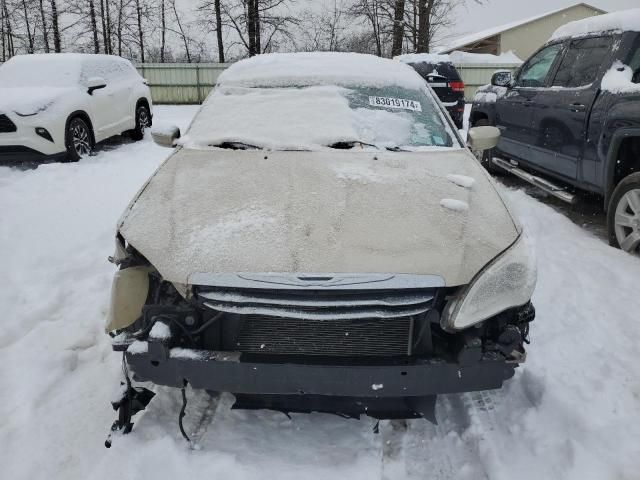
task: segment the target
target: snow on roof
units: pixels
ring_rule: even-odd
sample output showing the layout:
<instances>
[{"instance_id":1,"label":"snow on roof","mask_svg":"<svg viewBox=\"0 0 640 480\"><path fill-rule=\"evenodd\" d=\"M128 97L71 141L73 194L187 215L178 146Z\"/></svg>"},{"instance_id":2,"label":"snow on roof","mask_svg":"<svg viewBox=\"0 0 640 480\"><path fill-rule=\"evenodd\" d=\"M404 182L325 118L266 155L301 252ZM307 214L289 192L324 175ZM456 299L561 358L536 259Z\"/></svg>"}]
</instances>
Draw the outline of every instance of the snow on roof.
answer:
<instances>
[{"instance_id":1,"label":"snow on roof","mask_svg":"<svg viewBox=\"0 0 640 480\"><path fill-rule=\"evenodd\" d=\"M452 52L449 56L455 64L461 64L520 64L524 62L511 50L499 55L474 53L459 51Z\"/></svg>"},{"instance_id":2,"label":"snow on roof","mask_svg":"<svg viewBox=\"0 0 640 480\"><path fill-rule=\"evenodd\" d=\"M395 61L374 56L354 53L313 52L311 53L276 53L255 56L235 63L222 73L217 80L218 84L226 86L263 87L323 85L338 85L347 86L358 85L375 87L393 85L410 89L420 89L424 87L424 80L410 67Z\"/></svg>"},{"instance_id":3,"label":"snow on roof","mask_svg":"<svg viewBox=\"0 0 640 480\"><path fill-rule=\"evenodd\" d=\"M570 22L558 28L552 35L550 40L554 40L569 37L583 36L606 31L640 31L640 8L619 11L603 15L591 17L576 21Z\"/></svg>"},{"instance_id":4,"label":"snow on roof","mask_svg":"<svg viewBox=\"0 0 640 480\"><path fill-rule=\"evenodd\" d=\"M446 54L420 53L413 53L409 54L400 55L393 58L396 60L405 63L452 63L450 56Z\"/></svg>"},{"instance_id":5,"label":"snow on roof","mask_svg":"<svg viewBox=\"0 0 640 480\"><path fill-rule=\"evenodd\" d=\"M551 11L524 19L512 22L463 36L458 38L451 44L440 50L443 52L450 52L454 50L457 50L469 44L478 42L494 36L504 32L558 13L580 5L586 6L595 10L602 11L602 10L582 2L570 6L564 7Z\"/></svg>"}]
</instances>

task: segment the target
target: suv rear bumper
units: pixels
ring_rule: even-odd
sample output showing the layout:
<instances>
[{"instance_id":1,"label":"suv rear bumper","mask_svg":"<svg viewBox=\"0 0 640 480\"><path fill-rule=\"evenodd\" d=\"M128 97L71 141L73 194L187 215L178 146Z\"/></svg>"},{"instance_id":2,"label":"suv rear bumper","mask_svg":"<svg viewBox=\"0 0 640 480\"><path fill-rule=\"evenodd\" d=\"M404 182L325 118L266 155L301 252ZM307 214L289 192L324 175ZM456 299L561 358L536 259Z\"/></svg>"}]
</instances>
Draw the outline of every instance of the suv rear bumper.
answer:
<instances>
[{"instance_id":1,"label":"suv rear bumper","mask_svg":"<svg viewBox=\"0 0 640 480\"><path fill-rule=\"evenodd\" d=\"M493 360L483 360L467 365L442 360L412 359L373 365L360 362L352 364L311 364L255 360L241 361L240 353L170 348L154 341L146 344L147 352L143 341L138 343L126 353L127 361L137 381L150 381L157 384L181 388L185 380L194 388L220 392L230 392L235 394L284 395L322 395L338 397L383 398L420 397L441 394L484 390L500 388L505 380L511 378L518 363Z\"/></svg>"}]
</instances>

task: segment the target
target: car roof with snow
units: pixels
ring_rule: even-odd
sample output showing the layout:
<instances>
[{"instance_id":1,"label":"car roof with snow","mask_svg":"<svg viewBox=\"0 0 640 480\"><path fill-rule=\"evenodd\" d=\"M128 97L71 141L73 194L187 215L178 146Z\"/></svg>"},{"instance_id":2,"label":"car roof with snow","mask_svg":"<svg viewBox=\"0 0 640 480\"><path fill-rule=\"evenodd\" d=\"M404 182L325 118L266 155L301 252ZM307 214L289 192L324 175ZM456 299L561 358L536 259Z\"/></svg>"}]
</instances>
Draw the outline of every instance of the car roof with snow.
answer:
<instances>
[{"instance_id":1,"label":"car roof with snow","mask_svg":"<svg viewBox=\"0 0 640 480\"><path fill-rule=\"evenodd\" d=\"M278 53L256 56L233 65L223 72L218 79L218 84L224 86L261 87L270 87L324 85L358 85L376 87L392 85L409 89L424 89L424 81L412 68L392 60L369 55L353 53L323 52L312 53Z\"/></svg>"},{"instance_id":2,"label":"car roof with snow","mask_svg":"<svg viewBox=\"0 0 640 480\"><path fill-rule=\"evenodd\" d=\"M635 8L586 18L581 20L570 22L558 28L550 37L549 41L553 41L568 38L594 35L605 32L618 33L629 31L640 32L640 8Z\"/></svg>"}]
</instances>

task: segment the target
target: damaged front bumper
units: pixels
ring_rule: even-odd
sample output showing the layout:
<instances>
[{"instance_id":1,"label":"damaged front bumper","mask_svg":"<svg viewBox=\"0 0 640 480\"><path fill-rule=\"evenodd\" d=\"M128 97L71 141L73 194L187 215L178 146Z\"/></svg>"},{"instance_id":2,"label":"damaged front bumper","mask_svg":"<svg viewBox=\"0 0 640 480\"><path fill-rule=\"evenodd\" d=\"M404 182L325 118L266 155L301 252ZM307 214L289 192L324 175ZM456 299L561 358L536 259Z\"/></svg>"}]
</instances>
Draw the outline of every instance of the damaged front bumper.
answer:
<instances>
[{"instance_id":1,"label":"damaged front bumper","mask_svg":"<svg viewBox=\"0 0 640 480\"><path fill-rule=\"evenodd\" d=\"M276 410L306 412L322 411L354 416L365 413L375 418L407 418L419 416L431 416L432 412L420 412L421 400L439 394L467 392L500 388L505 380L511 378L518 363L487 359L464 365L458 362L435 359L409 359L380 361L376 364L317 362L311 364L277 359L269 360L250 357L246 359L241 353L177 348L170 348L162 342L134 342L126 353L127 362L134 373L134 380L181 388L186 380L193 388L217 392L230 392L236 395L238 408L271 408ZM392 400L400 400L405 408Z\"/></svg>"}]
</instances>

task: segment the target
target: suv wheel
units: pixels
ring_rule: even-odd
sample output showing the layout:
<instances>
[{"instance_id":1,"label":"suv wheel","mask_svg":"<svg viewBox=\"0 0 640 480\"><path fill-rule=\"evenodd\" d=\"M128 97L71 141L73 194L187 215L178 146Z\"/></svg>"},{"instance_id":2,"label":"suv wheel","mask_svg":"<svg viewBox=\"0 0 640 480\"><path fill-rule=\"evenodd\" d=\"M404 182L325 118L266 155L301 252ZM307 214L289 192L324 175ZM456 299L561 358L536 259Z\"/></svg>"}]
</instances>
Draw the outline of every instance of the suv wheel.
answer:
<instances>
[{"instance_id":1,"label":"suv wheel","mask_svg":"<svg viewBox=\"0 0 640 480\"><path fill-rule=\"evenodd\" d=\"M136 110L136 126L134 130L132 130L130 135L133 140L138 141L143 139L145 130L151 126L151 115L149 109L146 105L139 105Z\"/></svg>"},{"instance_id":2,"label":"suv wheel","mask_svg":"<svg viewBox=\"0 0 640 480\"><path fill-rule=\"evenodd\" d=\"M86 121L79 117L75 117L69 121L66 132L65 141L67 152L67 161L76 162L85 157L90 155L93 150L94 145L92 132Z\"/></svg>"},{"instance_id":3,"label":"suv wheel","mask_svg":"<svg viewBox=\"0 0 640 480\"><path fill-rule=\"evenodd\" d=\"M630 253L640 253L640 172L628 176L622 180L614 190L609 206L607 216L607 221L610 244Z\"/></svg>"},{"instance_id":4,"label":"suv wheel","mask_svg":"<svg viewBox=\"0 0 640 480\"><path fill-rule=\"evenodd\" d=\"M494 149L492 149L479 152L474 152L474 154L483 167L491 174L498 175L502 173L501 169L493 164L492 160L494 152ZM490 122L486 119L477 120L473 126L492 126Z\"/></svg>"}]
</instances>

